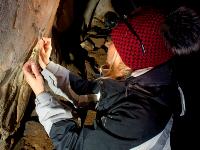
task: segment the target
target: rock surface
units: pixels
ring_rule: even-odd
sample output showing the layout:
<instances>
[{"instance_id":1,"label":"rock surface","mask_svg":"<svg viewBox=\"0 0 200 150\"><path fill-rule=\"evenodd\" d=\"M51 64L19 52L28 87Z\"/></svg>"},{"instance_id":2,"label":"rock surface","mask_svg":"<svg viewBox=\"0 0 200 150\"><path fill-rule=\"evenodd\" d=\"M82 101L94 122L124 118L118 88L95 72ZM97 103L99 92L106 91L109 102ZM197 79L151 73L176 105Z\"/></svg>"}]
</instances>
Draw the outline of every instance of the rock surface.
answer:
<instances>
[{"instance_id":1,"label":"rock surface","mask_svg":"<svg viewBox=\"0 0 200 150\"><path fill-rule=\"evenodd\" d=\"M51 141L48 137L48 136L43 128L43 127L40 123L33 121L30 121L26 122L25 132L24 133L24 137L21 139L20 140L17 145L16 144L13 150L22 150L20 149L27 150L53 150L53 146Z\"/></svg>"},{"instance_id":2,"label":"rock surface","mask_svg":"<svg viewBox=\"0 0 200 150\"><path fill-rule=\"evenodd\" d=\"M50 34L53 23L59 2L59 0L32 0L28 1L20 0L1 0L0 7L0 53L1 51L0 58L0 150L8 149L13 144L9 137L19 128L21 120L22 119L28 103L31 91L31 90L24 80L22 71L22 67L23 63L27 60L31 53L33 47L37 41L41 36L46 36Z\"/></svg>"}]
</instances>

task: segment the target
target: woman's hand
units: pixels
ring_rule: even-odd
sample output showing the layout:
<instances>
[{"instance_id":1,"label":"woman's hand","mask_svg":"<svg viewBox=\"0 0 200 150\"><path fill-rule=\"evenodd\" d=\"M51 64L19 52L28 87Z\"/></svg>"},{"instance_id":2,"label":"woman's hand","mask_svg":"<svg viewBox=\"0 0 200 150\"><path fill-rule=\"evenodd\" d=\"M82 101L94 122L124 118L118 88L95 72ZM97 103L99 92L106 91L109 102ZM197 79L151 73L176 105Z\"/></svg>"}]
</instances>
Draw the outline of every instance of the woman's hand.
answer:
<instances>
[{"instance_id":1,"label":"woman's hand","mask_svg":"<svg viewBox=\"0 0 200 150\"><path fill-rule=\"evenodd\" d=\"M46 67L50 60L49 60L51 53L52 49L51 42L51 38L46 38L44 37L38 41L37 45L38 45L40 49L39 58L39 62L40 66L42 69L46 68Z\"/></svg>"},{"instance_id":2,"label":"woman's hand","mask_svg":"<svg viewBox=\"0 0 200 150\"><path fill-rule=\"evenodd\" d=\"M42 76L39 71L38 67L34 61L30 60L26 62L23 67L23 74L24 72L25 79L29 85L30 85L36 96L44 91L44 81Z\"/></svg>"}]
</instances>

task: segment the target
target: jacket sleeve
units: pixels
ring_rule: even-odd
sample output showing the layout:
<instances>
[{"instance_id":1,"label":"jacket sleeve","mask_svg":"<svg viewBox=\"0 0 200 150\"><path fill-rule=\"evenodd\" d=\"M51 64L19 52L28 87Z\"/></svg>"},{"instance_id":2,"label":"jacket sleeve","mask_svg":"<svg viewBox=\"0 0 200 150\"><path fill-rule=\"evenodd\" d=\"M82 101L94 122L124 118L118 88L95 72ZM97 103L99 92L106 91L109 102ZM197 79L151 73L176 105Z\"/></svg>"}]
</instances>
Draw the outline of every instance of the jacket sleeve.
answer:
<instances>
[{"instance_id":1,"label":"jacket sleeve","mask_svg":"<svg viewBox=\"0 0 200 150\"><path fill-rule=\"evenodd\" d=\"M36 111L38 115L40 123L43 125L47 133L49 134L52 124L61 120L68 119L72 118L72 115L70 110L65 110L62 106L62 105L57 102L54 97L49 94L51 93L43 92L38 95L35 100L36 107Z\"/></svg>"},{"instance_id":2,"label":"jacket sleeve","mask_svg":"<svg viewBox=\"0 0 200 150\"><path fill-rule=\"evenodd\" d=\"M55 64L55 63L51 61L47 66L47 68L42 71L42 74L48 83L49 86L54 93L63 97L72 103L76 103L79 101L88 101L89 98L91 102L92 101L95 101L100 97L96 95L99 92L95 93L92 93L92 89L93 90L95 86L94 86L93 82L92 82L85 80L84 80L70 72L69 70L64 67L60 66L59 64Z\"/></svg>"},{"instance_id":3,"label":"jacket sleeve","mask_svg":"<svg viewBox=\"0 0 200 150\"><path fill-rule=\"evenodd\" d=\"M46 70L47 70L53 74L56 78L56 83L55 83L58 88L59 88L64 91L65 87L69 85L69 75L70 71L64 67L58 64L53 63L55 62L49 61L51 62L47 65ZM55 80L53 81L55 82Z\"/></svg>"},{"instance_id":4,"label":"jacket sleeve","mask_svg":"<svg viewBox=\"0 0 200 150\"><path fill-rule=\"evenodd\" d=\"M52 62L50 62L47 67L41 73L47 82L51 90L57 95L64 97L64 98L72 103L76 100L72 98L70 92L68 91L72 88L70 88L69 77L69 70L59 65Z\"/></svg>"},{"instance_id":5,"label":"jacket sleeve","mask_svg":"<svg viewBox=\"0 0 200 150\"><path fill-rule=\"evenodd\" d=\"M40 123L43 125L45 130L49 136L51 138L54 145L57 150L66 149L66 150L71 149L75 146L77 141L78 135L78 128L75 122L71 119L72 117L71 111L65 109L58 103L54 97L53 97L48 93L45 92L38 95L35 100L36 107L36 111L38 115Z\"/></svg>"}]
</instances>

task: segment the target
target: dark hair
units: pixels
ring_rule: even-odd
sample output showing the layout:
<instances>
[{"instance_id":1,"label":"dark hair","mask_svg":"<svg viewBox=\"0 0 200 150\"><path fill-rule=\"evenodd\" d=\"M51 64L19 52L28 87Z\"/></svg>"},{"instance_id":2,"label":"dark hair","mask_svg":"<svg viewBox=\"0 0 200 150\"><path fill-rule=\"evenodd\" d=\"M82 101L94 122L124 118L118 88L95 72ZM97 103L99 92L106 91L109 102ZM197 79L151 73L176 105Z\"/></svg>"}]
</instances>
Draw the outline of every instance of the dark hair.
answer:
<instances>
[{"instance_id":1,"label":"dark hair","mask_svg":"<svg viewBox=\"0 0 200 150\"><path fill-rule=\"evenodd\" d=\"M194 51L195 51L199 50L200 46L200 18L192 9L184 7L181 7L173 11L166 17L162 30L168 47L176 54L188 54Z\"/></svg>"}]
</instances>

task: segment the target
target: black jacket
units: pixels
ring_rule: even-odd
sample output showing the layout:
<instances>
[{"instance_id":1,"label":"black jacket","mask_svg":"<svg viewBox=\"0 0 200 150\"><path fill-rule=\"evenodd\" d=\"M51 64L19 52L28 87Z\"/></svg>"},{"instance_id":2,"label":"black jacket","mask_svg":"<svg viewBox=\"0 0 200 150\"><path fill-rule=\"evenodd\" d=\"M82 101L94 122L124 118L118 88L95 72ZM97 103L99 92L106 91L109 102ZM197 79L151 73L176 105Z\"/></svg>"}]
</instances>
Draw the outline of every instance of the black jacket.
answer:
<instances>
[{"instance_id":1,"label":"black jacket","mask_svg":"<svg viewBox=\"0 0 200 150\"><path fill-rule=\"evenodd\" d=\"M154 68L144 74L137 77L133 77L131 76L125 80L120 81L109 79L100 79L93 81L86 81L74 75L70 74L69 78L71 87L77 94L87 94L96 93L100 90L101 95L100 99L96 106L96 118L92 127L90 126L84 126L80 129L72 119L64 120L54 123L51 129L50 134L56 149L72 149L77 150L81 149L86 150L105 150L109 149L118 150L127 150L142 144L146 141L158 135L165 127L173 113L180 113L176 110L179 110L180 98L176 80L172 70L171 61Z\"/></svg>"}]
</instances>

